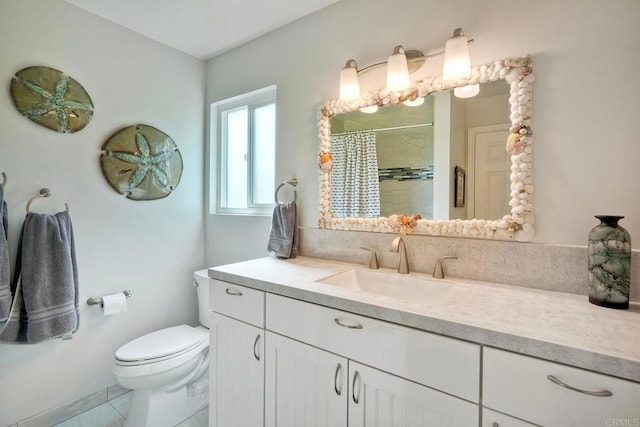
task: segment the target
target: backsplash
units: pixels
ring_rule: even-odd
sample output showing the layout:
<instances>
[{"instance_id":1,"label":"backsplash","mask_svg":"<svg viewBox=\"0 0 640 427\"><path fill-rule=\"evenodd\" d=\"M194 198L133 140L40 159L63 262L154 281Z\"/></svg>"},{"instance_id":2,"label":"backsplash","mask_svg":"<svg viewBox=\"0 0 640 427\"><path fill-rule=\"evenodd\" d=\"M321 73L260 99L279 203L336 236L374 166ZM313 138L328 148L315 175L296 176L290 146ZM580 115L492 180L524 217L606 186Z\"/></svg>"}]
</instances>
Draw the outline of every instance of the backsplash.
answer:
<instances>
[{"instance_id":1,"label":"backsplash","mask_svg":"<svg viewBox=\"0 0 640 427\"><path fill-rule=\"evenodd\" d=\"M411 271L432 274L438 256L457 256L458 260L446 260L445 271L448 276L585 295L588 295L587 246L569 246L514 242L413 235L404 236ZM304 256L368 265L369 253L359 248L366 247L376 250L381 268L397 268L399 255L388 250L395 235L391 234L305 228L299 228L299 254ZM630 302L640 302L640 251L634 250L631 257L631 273Z\"/></svg>"}]
</instances>

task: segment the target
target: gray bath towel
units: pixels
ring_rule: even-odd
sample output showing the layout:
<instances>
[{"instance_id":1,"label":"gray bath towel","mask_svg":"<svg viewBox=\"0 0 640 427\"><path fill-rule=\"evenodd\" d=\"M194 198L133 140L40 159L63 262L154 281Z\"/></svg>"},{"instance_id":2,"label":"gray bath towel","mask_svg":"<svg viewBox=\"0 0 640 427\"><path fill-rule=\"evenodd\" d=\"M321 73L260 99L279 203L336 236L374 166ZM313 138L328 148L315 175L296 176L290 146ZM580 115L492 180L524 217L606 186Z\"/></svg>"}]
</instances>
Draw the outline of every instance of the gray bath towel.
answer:
<instances>
[{"instance_id":1,"label":"gray bath towel","mask_svg":"<svg viewBox=\"0 0 640 427\"><path fill-rule=\"evenodd\" d=\"M292 202L290 203L278 203L274 208L272 219L272 225L267 249L271 254L281 258L295 258L297 254L297 237L296 214L296 204Z\"/></svg>"},{"instance_id":2,"label":"gray bath towel","mask_svg":"<svg viewBox=\"0 0 640 427\"><path fill-rule=\"evenodd\" d=\"M7 320L12 302L12 296L10 286L10 267L7 240L7 222L8 218L6 201L4 199L4 189L2 185L0 185L0 268L0 324Z\"/></svg>"},{"instance_id":3,"label":"gray bath towel","mask_svg":"<svg viewBox=\"0 0 640 427\"><path fill-rule=\"evenodd\" d=\"M79 327L78 282L75 248L71 221L68 213L64 211L53 215L28 212L23 226L15 275L17 280L14 299L9 319L0 333L0 340L8 342L20 342L35 343L58 337L68 338Z\"/></svg>"}]
</instances>

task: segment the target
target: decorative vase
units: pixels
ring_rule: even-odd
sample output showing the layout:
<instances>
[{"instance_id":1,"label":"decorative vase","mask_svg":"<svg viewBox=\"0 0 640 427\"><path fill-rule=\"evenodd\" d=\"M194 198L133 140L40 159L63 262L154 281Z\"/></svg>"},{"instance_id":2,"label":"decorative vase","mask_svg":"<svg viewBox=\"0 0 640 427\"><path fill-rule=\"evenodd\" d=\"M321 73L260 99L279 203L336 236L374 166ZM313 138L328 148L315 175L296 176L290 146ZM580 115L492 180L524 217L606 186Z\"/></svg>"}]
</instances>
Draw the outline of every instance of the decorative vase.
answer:
<instances>
[{"instance_id":1,"label":"decorative vase","mask_svg":"<svg viewBox=\"0 0 640 427\"><path fill-rule=\"evenodd\" d=\"M620 309L627 309L629 305L630 273L631 242L629 233L617 223L623 216L596 215L595 217L602 222L589 232L588 242L589 301L594 304L606 307Z\"/></svg>"}]
</instances>

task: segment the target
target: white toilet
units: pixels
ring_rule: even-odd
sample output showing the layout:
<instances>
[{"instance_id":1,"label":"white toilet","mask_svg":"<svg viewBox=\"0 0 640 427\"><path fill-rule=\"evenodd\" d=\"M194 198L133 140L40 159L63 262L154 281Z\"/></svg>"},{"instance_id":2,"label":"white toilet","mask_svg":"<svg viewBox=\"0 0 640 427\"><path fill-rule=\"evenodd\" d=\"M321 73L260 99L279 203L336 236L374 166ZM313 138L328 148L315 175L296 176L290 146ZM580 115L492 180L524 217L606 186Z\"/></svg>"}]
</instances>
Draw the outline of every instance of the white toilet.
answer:
<instances>
[{"instance_id":1,"label":"white toilet","mask_svg":"<svg viewBox=\"0 0 640 427\"><path fill-rule=\"evenodd\" d=\"M197 290L200 326L179 325L156 331L137 338L122 346L116 351L114 365L112 371L120 385L133 390L133 395L128 416L125 422L125 427L155 427L174 426L201 409L208 403L208 372L209 328L208 315L209 291L207 270L201 270L194 273L194 284Z\"/></svg>"}]
</instances>

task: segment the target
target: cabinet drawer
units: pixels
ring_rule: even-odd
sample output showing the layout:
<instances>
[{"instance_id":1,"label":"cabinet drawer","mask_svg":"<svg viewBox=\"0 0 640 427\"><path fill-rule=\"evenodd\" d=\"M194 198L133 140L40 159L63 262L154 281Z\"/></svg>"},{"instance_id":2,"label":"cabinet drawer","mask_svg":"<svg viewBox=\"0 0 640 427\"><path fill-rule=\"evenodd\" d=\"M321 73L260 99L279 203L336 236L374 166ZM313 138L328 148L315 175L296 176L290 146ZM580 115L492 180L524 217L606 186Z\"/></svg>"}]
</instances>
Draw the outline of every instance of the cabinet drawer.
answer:
<instances>
[{"instance_id":1,"label":"cabinet drawer","mask_svg":"<svg viewBox=\"0 0 640 427\"><path fill-rule=\"evenodd\" d=\"M229 283L210 278L210 307L213 311L245 322L259 327L264 329L264 310L265 292Z\"/></svg>"},{"instance_id":2,"label":"cabinet drawer","mask_svg":"<svg viewBox=\"0 0 640 427\"><path fill-rule=\"evenodd\" d=\"M588 426L633 425L640 422L640 384L576 368L523 355L485 347L483 361L483 405L544 426ZM611 396L598 396L567 388L569 387L588 392L610 392ZM565 384L565 386L554 383L549 376Z\"/></svg>"},{"instance_id":3,"label":"cabinet drawer","mask_svg":"<svg viewBox=\"0 0 640 427\"><path fill-rule=\"evenodd\" d=\"M266 328L272 331L321 348L407 379L463 398L473 402L479 402L480 347L474 344L329 308L271 294L267 294L267 309Z\"/></svg>"}]
</instances>

